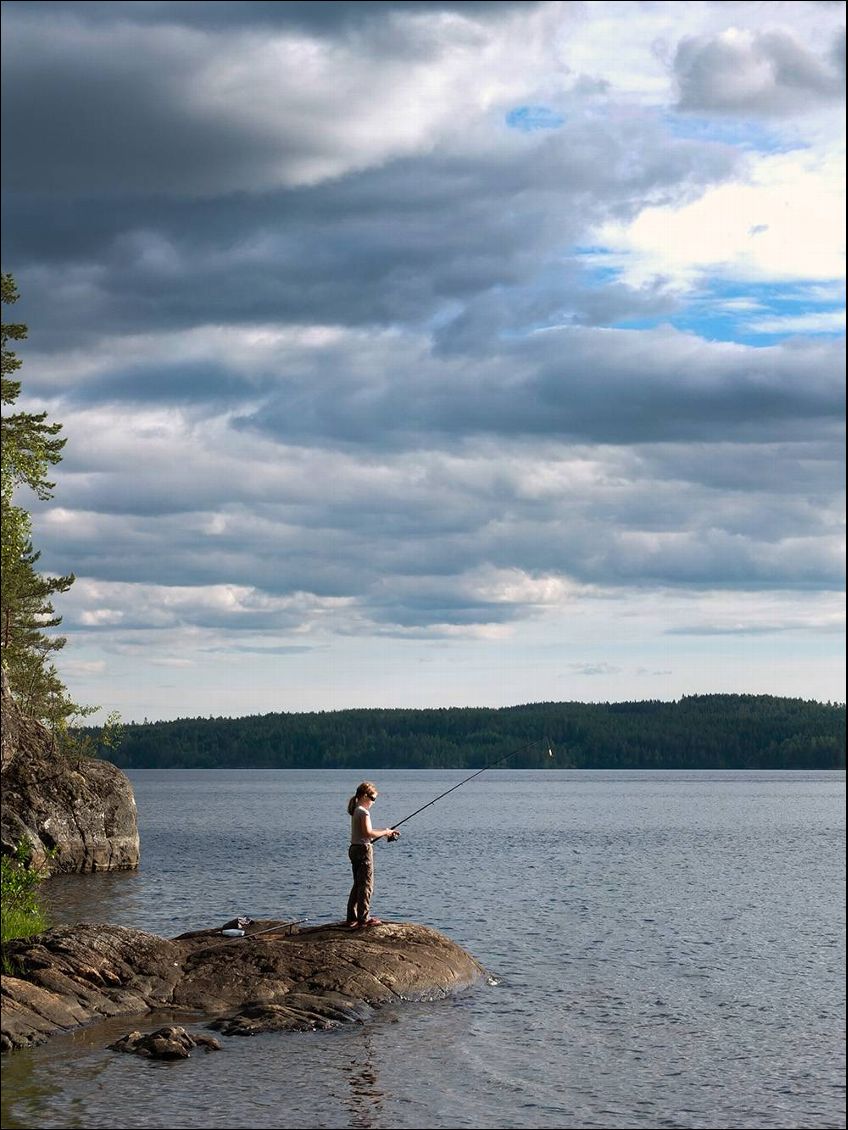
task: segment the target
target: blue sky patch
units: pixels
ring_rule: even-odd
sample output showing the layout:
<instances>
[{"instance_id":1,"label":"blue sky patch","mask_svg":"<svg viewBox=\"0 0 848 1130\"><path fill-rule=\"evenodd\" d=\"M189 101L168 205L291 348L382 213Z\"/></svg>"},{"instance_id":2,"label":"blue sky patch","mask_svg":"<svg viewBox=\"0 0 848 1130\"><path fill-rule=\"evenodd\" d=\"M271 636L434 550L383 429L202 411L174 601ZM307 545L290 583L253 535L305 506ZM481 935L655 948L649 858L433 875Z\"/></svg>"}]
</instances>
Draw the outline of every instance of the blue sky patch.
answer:
<instances>
[{"instance_id":1,"label":"blue sky patch","mask_svg":"<svg viewBox=\"0 0 848 1130\"><path fill-rule=\"evenodd\" d=\"M743 119L721 118L706 118L688 114L664 114L663 119L664 125L675 137L707 142L715 142L763 153L780 153L809 148L802 141L789 141L786 134L770 128L762 122Z\"/></svg>"},{"instance_id":2,"label":"blue sky patch","mask_svg":"<svg viewBox=\"0 0 848 1130\"><path fill-rule=\"evenodd\" d=\"M737 342L749 345L766 346L797 336L838 337L845 334L845 289L841 281L830 280L789 283L782 281L773 283L705 276L699 287L687 293L674 293L674 303L653 313L635 312L631 316L611 319L610 327L635 330L651 329L669 323L682 331L694 333L708 340ZM602 261L607 250L600 246L587 244L574 248L583 265L583 285L586 291L612 287L622 279L622 271Z\"/></svg>"},{"instance_id":3,"label":"blue sky patch","mask_svg":"<svg viewBox=\"0 0 848 1130\"><path fill-rule=\"evenodd\" d=\"M644 329L660 323L671 323L681 330L694 333L708 340L731 341L757 346L768 346L794 336L839 336L844 333L843 306L839 295L823 293L815 286L743 283L733 280L714 279L703 289L682 300L682 309L670 316L666 315L655 319L632 319L616 323L619 328Z\"/></svg>"},{"instance_id":4,"label":"blue sky patch","mask_svg":"<svg viewBox=\"0 0 848 1130\"><path fill-rule=\"evenodd\" d=\"M547 107L539 105L525 105L510 110L506 115L505 120L509 127L524 132L532 132L540 130L555 129L563 125L565 121L565 116Z\"/></svg>"}]
</instances>

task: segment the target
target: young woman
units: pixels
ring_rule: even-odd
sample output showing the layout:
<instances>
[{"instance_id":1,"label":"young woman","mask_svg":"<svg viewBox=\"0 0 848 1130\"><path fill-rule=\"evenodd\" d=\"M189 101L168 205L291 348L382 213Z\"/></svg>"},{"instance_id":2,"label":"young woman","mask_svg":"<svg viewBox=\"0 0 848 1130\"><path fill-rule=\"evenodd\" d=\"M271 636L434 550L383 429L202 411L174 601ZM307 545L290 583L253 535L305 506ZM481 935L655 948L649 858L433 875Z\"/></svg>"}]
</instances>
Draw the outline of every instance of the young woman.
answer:
<instances>
[{"instance_id":1,"label":"young woman","mask_svg":"<svg viewBox=\"0 0 848 1130\"><path fill-rule=\"evenodd\" d=\"M348 802L347 809L351 819L351 838L349 854L353 872L353 883L348 902L346 925L351 929L380 924L380 920L369 916L370 903L373 891L374 862L372 842L385 836L391 840L396 840L401 833L392 828L374 829L371 823L370 810L378 795L377 787L372 782L362 782Z\"/></svg>"}]
</instances>

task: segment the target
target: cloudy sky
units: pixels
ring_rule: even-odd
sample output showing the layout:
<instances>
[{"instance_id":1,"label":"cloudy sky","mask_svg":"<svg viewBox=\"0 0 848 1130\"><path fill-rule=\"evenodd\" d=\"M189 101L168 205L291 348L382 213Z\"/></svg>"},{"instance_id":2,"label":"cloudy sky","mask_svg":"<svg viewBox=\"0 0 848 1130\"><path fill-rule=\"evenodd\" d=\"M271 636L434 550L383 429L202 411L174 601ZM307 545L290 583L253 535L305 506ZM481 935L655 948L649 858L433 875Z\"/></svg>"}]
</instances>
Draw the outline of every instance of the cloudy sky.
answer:
<instances>
[{"instance_id":1,"label":"cloudy sky","mask_svg":"<svg viewBox=\"0 0 848 1130\"><path fill-rule=\"evenodd\" d=\"M843 700L844 5L826 2L382 3L4 2L4 269L16 275L30 340L21 348L26 405L64 423L67 445L53 501L34 512L44 567L79 577L60 605L69 641L59 665L74 696L135 719L371 706L503 705L544 700L673 699L687 693L746 692Z\"/></svg>"}]
</instances>

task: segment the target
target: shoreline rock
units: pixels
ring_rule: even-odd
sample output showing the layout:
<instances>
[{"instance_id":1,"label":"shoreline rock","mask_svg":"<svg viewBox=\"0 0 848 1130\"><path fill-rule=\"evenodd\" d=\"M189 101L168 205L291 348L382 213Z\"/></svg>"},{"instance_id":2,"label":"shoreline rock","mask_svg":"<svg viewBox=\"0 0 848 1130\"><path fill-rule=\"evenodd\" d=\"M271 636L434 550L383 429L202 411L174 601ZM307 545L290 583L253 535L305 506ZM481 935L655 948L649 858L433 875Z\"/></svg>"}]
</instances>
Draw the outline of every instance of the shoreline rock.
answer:
<instances>
[{"instance_id":1,"label":"shoreline rock","mask_svg":"<svg viewBox=\"0 0 848 1130\"><path fill-rule=\"evenodd\" d=\"M2 816L0 820L0 844L4 853L12 853L22 839L32 847L31 862L46 875L58 872L86 872L133 869L139 865L140 849L135 800L129 778L112 763L97 758L61 755L49 731L37 721L22 715L12 697L4 670L2 674L2 725L0 729L0 789L2 793Z\"/></svg>"},{"instance_id":2,"label":"shoreline rock","mask_svg":"<svg viewBox=\"0 0 848 1130\"><path fill-rule=\"evenodd\" d=\"M2 1023L0 1046L5 1051L42 1043L52 1035L109 1017L146 1014L165 1009L206 1014L210 1025L228 1035L252 1035L264 1031L321 1029L364 1020L372 1011L390 1002L437 1000L484 979L487 970L466 951L435 929L412 923L390 923L352 932L340 924L303 928L268 919L251 923L243 937L227 938L218 927L166 939L128 927L94 923L60 927L4 946L4 957L16 973L1 975Z\"/></svg>"}]
</instances>

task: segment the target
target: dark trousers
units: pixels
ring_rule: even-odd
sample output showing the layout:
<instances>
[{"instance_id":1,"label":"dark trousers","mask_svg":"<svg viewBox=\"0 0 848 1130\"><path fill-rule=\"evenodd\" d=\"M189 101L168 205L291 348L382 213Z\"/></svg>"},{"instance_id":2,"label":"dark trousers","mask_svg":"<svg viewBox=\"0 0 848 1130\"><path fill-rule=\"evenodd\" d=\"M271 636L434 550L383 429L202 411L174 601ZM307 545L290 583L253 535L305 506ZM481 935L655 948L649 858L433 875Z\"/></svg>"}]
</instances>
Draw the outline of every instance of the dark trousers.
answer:
<instances>
[{"instance_id":1,"label":"dark trousers","mask_svg":"<svg viewBox=\"0 0 848 1130\"><path fill-rule=\"evenodd\" d=\"M371 844L352 844L348 850L353 872L353 883L347 906L347 922L357 921L363 923L368 919L374 881L373 850Z\"/></svg>"}]
</instances>

